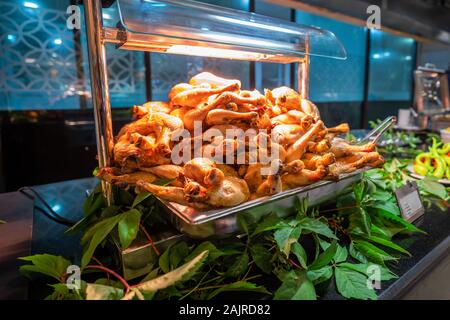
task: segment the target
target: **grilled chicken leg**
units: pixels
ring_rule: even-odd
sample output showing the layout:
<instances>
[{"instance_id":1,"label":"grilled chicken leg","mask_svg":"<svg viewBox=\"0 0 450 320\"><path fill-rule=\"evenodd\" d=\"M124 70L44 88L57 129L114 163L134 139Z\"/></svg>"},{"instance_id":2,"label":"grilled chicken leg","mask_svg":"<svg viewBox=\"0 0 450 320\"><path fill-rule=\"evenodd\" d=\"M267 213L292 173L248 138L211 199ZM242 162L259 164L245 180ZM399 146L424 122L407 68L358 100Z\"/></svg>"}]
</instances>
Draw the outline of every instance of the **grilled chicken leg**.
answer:
<instances>
[{"instance_id":1,"label":"grilled chicken leg","mask_svg":"<svg viewBox=\"0 0 450 320\"><path fill-rule=\"evenodd\" d=\"M312 125L304 135L299 138L296 142L287 149L287 154L286 161L289 162L296 160L301 158L306 149L307 145L308 142L313 139L314 136L321 130L323 126L323 122L319 120L319 121Z\"/></svg>"},{"instance_id":2,"label":"grilled chicken leg","mask_svg":"<svg viewBox=\"0 0 450 320\"><path fill-rule=\"evenodd\" d=\"M210 126L226 124L230 124L239 122L250 123L255 122L258 118L258 112L238 112L222 109L215 109L210 111L209 111L206 117L206 123Z\"/></svg>"},{"instance_id":3,"label":"grilled chicken leg","mask_svg":"<svg viewBox=\"0 0 450 320\"><path fill-rule=\"evenodd\" d=\"M345 140L338 138L334 138L331 143L331 145L330 152L331 152L338 158L346 156L351 155L358 152L370 152L374 151L376 147L375 144L374 144L370 142L366 144L358 146L356 145L352 145L345 141Z\"/></svg>"},{"instance_id":4,"label":"grilled chicken leg","mask_svg":"<svg viewBox=\"0 0 450 320\"><path fill-rule=\"evenodd\" d=\"M212 89L208 88L195 88L183 91L175 95L171 100L172 105L184 107L189 107L194 108L198 106L198 105L207 101L209 97L215 94L219 94L225 92L231 92L239 90L239 85L236 83L231 83L229 85Z\"/></svg>"}]
</instances>

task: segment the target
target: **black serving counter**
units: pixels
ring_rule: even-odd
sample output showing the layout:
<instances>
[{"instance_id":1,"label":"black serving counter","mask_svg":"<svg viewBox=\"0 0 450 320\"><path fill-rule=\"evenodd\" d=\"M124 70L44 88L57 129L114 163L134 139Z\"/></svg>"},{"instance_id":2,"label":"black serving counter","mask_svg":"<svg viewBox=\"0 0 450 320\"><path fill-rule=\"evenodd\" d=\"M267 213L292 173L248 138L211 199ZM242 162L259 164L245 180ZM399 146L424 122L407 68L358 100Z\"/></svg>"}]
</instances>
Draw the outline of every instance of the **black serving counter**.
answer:
<instances>
[{"instance_id":1,"label":"black serving counter","mask_svg":"<svg viewBox=\"0 0 450 320\"><path fill-rule=\"evenodd\" d=\"M66 227L50 220L38 210L33 209L33 203L24 196L18 193L0 194L0 220L6 220L7 224L0 226L0 234L13 235L16 227L20 235L8 241L2 236L0 247L0 299L15 298L19 299L39 297L39 282L26 283L17 272L18 262L16 258L22 255L42 253L61 255L76 263L80 260L81 250L78 237L70 236L64 234ZM379 299L450 299L450 208L443 211L433 204L417 224L427 235L423 234L405 235L396 237L398 243L413 255L401 259L391 268L400 278L383 283L379 294ZM82 209L82 204L88 192L94 188L97 183L96 178L87 178L43 185L35 187L55 211L65 218L72 220L78 220L83 216ZM343 299L330 285L330 289L324 299Z\"/></svg>"}]
</instances>

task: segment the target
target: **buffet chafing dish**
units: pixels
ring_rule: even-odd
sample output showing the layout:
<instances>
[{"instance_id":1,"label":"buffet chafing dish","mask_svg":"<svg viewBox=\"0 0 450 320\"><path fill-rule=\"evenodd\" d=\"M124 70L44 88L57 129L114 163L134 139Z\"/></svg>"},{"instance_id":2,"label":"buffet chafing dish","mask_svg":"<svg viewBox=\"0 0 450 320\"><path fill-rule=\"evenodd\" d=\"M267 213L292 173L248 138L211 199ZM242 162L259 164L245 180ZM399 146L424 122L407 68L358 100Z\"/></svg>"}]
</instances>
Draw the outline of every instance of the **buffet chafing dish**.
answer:
<instances>
[{"instance_id":1,"label":"buffet chafing dish","mask_svg":"<svg viewBox=\"0 0 450 320\"><path fill-rule=\"evenodd\" d=\"M191 1L161 0L115 0L116 12L120 18L116 23L104 23L102 16L102 1L98 0L84 0L90 70L96 133L99 168L112 166L114 142L112 127L110 97L106 64L106 45L111 44L118 49L133 50L264 62L289 63L298 63L298 91L303 99L308 97L310 55L338 59L346 59L345 49L333 34L328 31L259 15ZM321 181L309 186L289 190L276 195L247 202L233 208L197 212L171 204L162 203L163 207L171 213L169 217L180 230L193 237L204 237L214 234L226 234L236 230L236 212L248 211L265 213L269 210L283 210L287 215L292 206L294 199L308 197L310 204L314 205L332 198L352 183L360 178L363 169L340 177L339 181ZM149 255L148 243L136 241L132 246L124 251L119 249L125 277L132 278L146 273L155 258ZM114 203L111 185L103 181L102 187L109 204ZM182 235L170 232L161 236L162 247Z\"/></svg>"},{"instance_id":2,"label":"buffet chafing dish","mask_svg":"<svg viewBox=\"0 0 450 320\"><path fill-rule=\"evenodd\" d=\"M332 32L317 28L306 26L260 15L191 1L162 0L158 1L146 0L135 1L129 0L116 0L117 9L120 20L115 27L106 26L102 19L102 2L98 0L88 0L84 2L92 93L95 118L98 159L100 168L111 166L114 143L112 127L110 99L106 61L106 44L115 44L117 49L146 51L254 61L285 63L298 63L298 90L303 98L308 98L309 72L309 56L317 56L339 59L346 59L345 49ZM109 203L113 203L112 188L108 183L102 182L103 191Z\"/></svg>"}]
</instances>

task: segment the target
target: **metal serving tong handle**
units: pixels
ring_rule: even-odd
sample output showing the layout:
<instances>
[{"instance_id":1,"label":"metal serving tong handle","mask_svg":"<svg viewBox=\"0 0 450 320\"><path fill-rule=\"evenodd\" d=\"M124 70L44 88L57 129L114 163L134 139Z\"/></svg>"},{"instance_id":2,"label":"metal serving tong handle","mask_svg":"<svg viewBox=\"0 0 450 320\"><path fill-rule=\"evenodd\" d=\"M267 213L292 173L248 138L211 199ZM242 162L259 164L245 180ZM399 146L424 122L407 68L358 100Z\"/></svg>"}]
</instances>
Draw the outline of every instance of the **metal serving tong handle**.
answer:
<instances>
[{"instance_id":1,"label":"metal serving tong handle","mask_svg":"<svg viewBox=\"0 0 450 320\"><path fill-rule=\"evenodd\" d=\"M397 123L397 118L394 116L390 116L385 119L382 123L368 133L358 144L363 144L369 142L377 143L385 132L392 126Z\"/></svg>"}]
</instances>

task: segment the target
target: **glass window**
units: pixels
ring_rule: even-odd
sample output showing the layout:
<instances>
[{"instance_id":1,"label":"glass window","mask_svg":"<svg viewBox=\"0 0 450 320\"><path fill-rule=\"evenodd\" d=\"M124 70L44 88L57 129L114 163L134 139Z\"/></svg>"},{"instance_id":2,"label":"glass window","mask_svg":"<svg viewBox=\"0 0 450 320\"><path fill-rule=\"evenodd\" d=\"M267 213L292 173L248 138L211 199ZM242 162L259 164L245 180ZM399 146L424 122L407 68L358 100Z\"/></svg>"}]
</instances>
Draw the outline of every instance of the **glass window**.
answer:
<instances>
[{"instance_id":1,"label":"glass window","mask_svg":"<svg viewBox=\"0 0 450 320\"><path fill-rule=\"evenodd\" d=\"M364 89L366 38L366 28L361 27L297 10L296 13L296 22L302 24L319 27L333 32L342 43L347 52L347 60L338 60L319 57L311 57L310 63L310 99L315 102L339 102L362 101L364 97Z\"/></svg>"},{"instance_id":2,"label":"glass window","mask_svg":"<svg viewBox=\"0 0 450 320\"><path fill-rule=\"evenodd\" d=\"M0 38L0 110L46 109L50 108L59 109L79 108L79 98L76 92L78 82L75 49L74 33L66 28L66 21L65 8L70 4L68 0L66 7L58 8L31 1L25 2L0 1L0 23L1 27Z\"/></svg>"},{"instance_id":3,"label":"glass window","mask_svg":"<svg viewBox=\"0 0 450 320\"><path fill-rule=\"evenodd\" d=\"M168 54L151 53L151 66L152 100L163 101L168 101L167 95L171 87L177 83L186 82L193 76L198 73L205 71L211 72L219 76L230 78L240 79L242 83L242 88L249 88L250 82L250 63L246 61L236 61L223 59L207 58ZM200 0L203 2L241 10L248 11L249 9L250 0L242 0L238 1L226 0L215 1L211 0Z\"/></svg>"},{"instance_id":4,"label":"glass window","mask_svg":"<svg viewBox=\"0 0 450 320\"><path fill-rule=\"evenodd\" d=\"M116 108L122 108L145 103L146 99L144 53L139 51L119 50L113 45L106 45L106 53L108 73L108 79L111 107ZM91 91L90 82L90 76L85 25L84 18L80 34L81 54L83 58L81 62L84 75L84 85L89 95ZM119 21L118 6L114 5L109 8L102 9L103 25L110 27L114 27ZM90 96L85 101L87 107L92 107L92 100ZM85 13L82 11L83 17Z\"/></svg>"},{"instance_id":5,"label":"glass window","mask_svg":"<svg viewBox=\"0 0 450 320\"><path fill-rule=\"evenodd\" d=\"M257 61L255 64L255 88L261 91L265 88L272 89L281 86L291 86L291 79L290 75L291 65L289 64L263 63ZM255 0L255 13L286 20L291 20L291 9L286 7L281 6L265 2L261 0Z\"/></svg>"},{"instance_id":6,"label":"glass window","mask_svg":"<svg viewBox=\"0 0 450 320\"><path fill-rule=\"evenodd\" d=\"M371 101L405 101L411 99L412 84L415 55L415 41L410 38L395 36L381 31L373 30L371 33L371 38L369 88L369 94L368 99Z\"/></svg>"},{"instance_id":7,"label":"glass window","mask_svg":"<svg viewBox=\"0 0 450 320\"><path fill-rule=\"evenodd\" d=\"M426 63L430 63L436 66L436 68L445 70L450 68L450 48L445 46L435 45L430 44L426 43L418 43L418 49L421 53L417 56L420 61L418 61L418 65L424 66Z\"/></svg>"},{"instance_id":8,"label":"glass window","mask_svg":"<svg viewBox=\"0 0 450 320\"><path fill-rule=\"evenodd\" d=\"M91 106L89 71L84 18L83 11L81 5L82 23L81 31L67 29L66 24L67 15L66 10L72 1L58 1L54 0L38 1L8 1L0 0L0 24L1 28L0 39L0 110L61 109L75 109ZM142 52L138 52L118 50L108 47L107 52L109 80L111 96L111 103L113 107L127 107L145 101L144 61ZM114 19L114 8L105 10L103 16L106 24Z\"/></svg>"},{"instance_id":9,"label":"glass window","mask_svg":"<svg viewBox=\"0 0 450 320\"><path fill-rule=\"evenodd\" d=\"M249 63L244 61L235 61L211 58L204 58L180 55L151 53L151 71L152 93L152 100L161 101L168 101L167 95L172 86L181 82L187 82L193 76L201 72L206 71L211 72L219 76L230 78L241 79L243 89L249 87Z\"/></svg>"}]
</instances>

